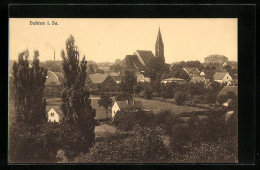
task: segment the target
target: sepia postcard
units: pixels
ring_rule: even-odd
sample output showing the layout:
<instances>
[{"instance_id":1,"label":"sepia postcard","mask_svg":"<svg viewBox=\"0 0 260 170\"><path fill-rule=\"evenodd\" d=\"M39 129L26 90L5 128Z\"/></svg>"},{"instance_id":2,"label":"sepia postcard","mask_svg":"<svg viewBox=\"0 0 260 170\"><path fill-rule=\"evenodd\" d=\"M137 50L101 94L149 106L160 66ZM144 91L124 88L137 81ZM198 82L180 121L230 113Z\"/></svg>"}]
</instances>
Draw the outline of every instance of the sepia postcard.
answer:
<instances>
[{"instance_id":1,"label":"sepia postcard","mask_svg":"<svg viewBox=\"0 0 260 170\"><path fill-rule=\"evenodd\" d=\"M238 18L232 18L9 18L9 60L8 157L9 163L165 163L238 163Z\"/></svg>"}]
</instances>

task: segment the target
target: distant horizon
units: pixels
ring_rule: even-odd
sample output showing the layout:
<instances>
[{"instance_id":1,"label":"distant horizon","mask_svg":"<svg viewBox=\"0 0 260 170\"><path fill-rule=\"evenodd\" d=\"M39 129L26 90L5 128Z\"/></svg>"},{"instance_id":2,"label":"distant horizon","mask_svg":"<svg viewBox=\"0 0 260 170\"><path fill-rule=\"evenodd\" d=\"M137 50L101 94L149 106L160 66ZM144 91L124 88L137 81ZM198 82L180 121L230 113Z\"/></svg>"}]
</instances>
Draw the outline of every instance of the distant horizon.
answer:
<instances>
[{"instance_id":1,"label":"distant horizon","mask_svg":"<svg viewBox=\"0 0 260 170\"><path fill-rule=\"evenodd\" d=\"M87 61L93 61L97 63L102 63L106 62L113 63L117 59L123 60L126 55L132 54L137 50L148 50L154 53L155 47L155 40L160 26L165 52L165 61L170 64L175 62L188 61L199 61L203 63L205 57L216 54L223 55L227 57L230 61L237 61L237 18L215 18L191 19L187 18L177 19L172 18L152 19L146 19L140 18L132 19L110 18L104 19L100 18L92 19L44 18L9 18L9 60L18 60L18 54L28 48L31 60L33 55L33 50L39 50L39 57L40 61L54 60L54 50L56 60L62 60L60 54L62 49L65 49L65 43L70 34L75 38L75 43L79 48L80 56L85 55ZM45 23L55 21L59 25L31 25L31 21L41 22Z\"/></svg>"}]
</instances>

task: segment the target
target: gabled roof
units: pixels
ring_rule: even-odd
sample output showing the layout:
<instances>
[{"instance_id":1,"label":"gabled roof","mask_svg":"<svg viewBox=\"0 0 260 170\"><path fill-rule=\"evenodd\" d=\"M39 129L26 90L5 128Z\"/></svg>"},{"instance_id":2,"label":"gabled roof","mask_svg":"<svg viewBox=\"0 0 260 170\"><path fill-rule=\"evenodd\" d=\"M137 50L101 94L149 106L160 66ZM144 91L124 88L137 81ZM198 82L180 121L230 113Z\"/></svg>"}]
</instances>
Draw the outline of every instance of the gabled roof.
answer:
<instances>
[{"instance_id":1,"label":"gabled roof","mask_svg":"<svg viewBox=\"0 0 260 170\"><path fill-rule=\"evenodd\" d=\"M94 73L96 74L90 74L89 77L93 84L99 84L103 83L103 82L108 76L108 74L98 73Z\"/></svg>"},{"instance_id":2,"label":"gabled roof","mask_svg":"<svg viewBox=\"0 0 260 170\"><path fill-rule=\"evenodd\" d=\"M121 82L122 78L121 76L110 76L117 82Z\"/></svg>"},{"instance_id":3,"label":"gabled roof","mask_svg":"<svg viewBox=\"0 0 260 170\"><path fill-rule=\"evenodd\" d=\"M197 76L198 77L191 77L193 78L189 81L192 83L196 83L205 82L206 81L205 77L201 77Z\"/></svg>"},{"instance_id":4,"label":"gabled roof","mask_svg":"<svg viewBox=\"0 0 260 170\"><path fill-rule=\"evenodd\" d=\"M144 66L142 64L139 60L137 56L135 55L126 55L126 56L120 63L121 66L123 67L134 68L140 70L144 70Z\"/></svg>"},{"instance_id":5,"label":"gabled roof","mask_svg":"<svg viewBox=\"0 0 260 170\"><path fill-rule=\"evenodd\" d=\"M183 69L189 74L199 75L200 73L199 69L194 67L184 67Z\"/></svg>"},{"instance_id":6,"label":"gabled roof","mask_svg":"<svg viewBox=\"0 0 260 170\"><path fill-rule=\"evenodd\" d=\"M155 57L153 53L151 52L153 51L143 50L136 50L136 54L137 52L141 57L145 63L145 64L149 64L148 63L151 59L151 58Z\"/></svg>"},{"instance_id":7,"label":"gabled roof","mask_svg":"<svg viewBox=\"0 0 260 170\"><path fill-rule=\"evenodd\" d=\"M234 94L238 96L238 87L236 86L224 86L222 90L219 92L218 96L222 95L226 95L228 91L234 92Z\"/></svg>"},{"instance_id":8,"label":"gabled roof","mask_svg":"<svg viewBox=\"0 0 260 170\"><path fill-rule=\"evenodd\" d=\"M115 101L117 104L119 108L119 109L123 109L129 106L133 106L133 105L141 107L142 107L142 102L140 101L134 101L134 104L133 103L133 101L129 101L127 105L126 99L125 101Z\"/></svg>"},{"instance_id":9,"label":"gabled roof","mask_svg":"<svg viewBox=\"0 0 260 170\"><path fill-rule=\"evenodd\" d=\"M226 74L229 74L226 72L217 72L213 75L213 79L216 80L222 80Z\"/></svg>"}]
</instances>

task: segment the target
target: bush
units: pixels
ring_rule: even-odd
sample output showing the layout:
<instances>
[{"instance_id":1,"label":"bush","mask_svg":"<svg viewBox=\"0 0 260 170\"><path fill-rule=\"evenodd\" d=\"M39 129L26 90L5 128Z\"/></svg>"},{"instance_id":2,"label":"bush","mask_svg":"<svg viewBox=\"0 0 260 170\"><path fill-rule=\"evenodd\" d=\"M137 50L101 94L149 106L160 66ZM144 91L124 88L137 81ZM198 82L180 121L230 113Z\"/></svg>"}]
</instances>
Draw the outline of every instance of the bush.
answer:
<instances>
[{"instance_id":1,"label":"bush","mask_svg":"<svg viewBox=\"0 0 260 170\"><path fill-rule=\"evenodd\" d=\"M211 104L216 103L216 99L217 97L215 93L207 93L205 96L205 98L207 102L207 103Z\"/></svg>"},{"instance_id":2,"label":"bush","mask_svg":"<svg viewBox=\"0 0 260 170\"><path fill-rule=\"evenodd\" d=\"M57 150L64 150L65 154L68 159L73 159L81 153L79 152L87 152L88 150L86 145L88 140L82 136L84 135L74 127L72 127L64 123L47 123L41 124L37 130L30 128L24 124L19 123L15 123L10 126L9 137L10 144L9 145L9 156L10 162L21 163L53 163L57 162L56 156Z\"/></svg>"},{"instance_id":3,"label":"bush","mask_svg":"<svg viewBox=\"0 0 260 170\"><path fill-rule=\"evenodd\" d=\"M142 126L143 127L147 127L148 125L147 123L154 117L153 113L147 112L142 110L142 109L135 106L130 106L122 110L118 111L114 118L113 122L116 127L117 128L124 131L129 131L133 130L134 126L135 126L138 124Z\"/></svg>"},{"instance_id":4,"label":"bush","mask_svg":"<svg viewBox=\"0 0 260 170\"><path fill-rule=\"evenodd\" d=\"M182 123L182 122L178 116L174 115L175 114L168 110L164 110L166 111L162 111L155 115L154 114L154 118L150 121L149 126L150 128L159 126L165 133L165 134L170 135L173 133L173 130L176 124L178 123Z\"/></svg>"},{"instance_id":5,"label":"bush","mask_svg":"<svg viewBox=\"0 0 260 170\"><path fill-rule=\"evenodd\" d=\"M221 95L217 97L217 102L220 104L222 104L228 101L228 99L227 95Z\"/></svg>"},{"instance_id":6,"label":"bush","mask_svg":"<svg viewBox=\"0 0 260 170\"><path fill-rule=\"evenodd\" d=\"M140 93L140 97L147 99L149 99L149 100L153 98L152 94L153 92L151 88L150 87L147 87Z\"/></svg>"},{"instance_id":7,"label":"bush","mask_svg":"<svg viewBox=\"0 0 260 170\"><path fill-rule=\"evenodd\" d=\"M99 144L95 145L90 151L90 152L75 159L75 163L84 163L88 162L95 163L151 163L151 162L155 163L168 162L169 157L169 153L167 149L164 145L162 141L157 132L148 128L144 128L136 125L134 134L115 133L103 138Z\"/></svg>"},{"instance_id":8,"label":"bush","mask_svg":"<svg viewBox=\"0 0 260 170\"><path fill-rule=\"evenodd\" d=\"M115 99L118 101L128 100L132 99L132 97L130 93L122 92L118 92L120 93L116 93L116 95Z\"/></svg>"},{"instance_id":9,"label":"bush","mask_svg":"<svg viewBox=\"0 0 260 170\"><path fill-rule=\"evenodd\" d=\"M174 97L175 101L177 105L183 105L185 103L186 99L186 94L183 92L177 92Z\"/></svg>"}]
</instances>

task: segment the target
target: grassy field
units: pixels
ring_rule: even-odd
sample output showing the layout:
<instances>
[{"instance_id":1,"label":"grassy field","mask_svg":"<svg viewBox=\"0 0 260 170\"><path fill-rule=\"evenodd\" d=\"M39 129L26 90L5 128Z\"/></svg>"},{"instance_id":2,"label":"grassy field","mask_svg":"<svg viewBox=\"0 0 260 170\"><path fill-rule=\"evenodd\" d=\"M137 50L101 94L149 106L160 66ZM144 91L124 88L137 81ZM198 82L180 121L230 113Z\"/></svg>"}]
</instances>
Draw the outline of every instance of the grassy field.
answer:
<instances>
[{"instance_id":1,"label":"grassy field","mask_svg":"<svg viewBox=\"0 0 260 170\"><path fill-rule=\"evenodd\" d=\"M91 99L91 104L94 110L95 108L96 110L96 120L106 119L106 112L104 108L99 106L98 103L98 99ZM57 111L61 110L60 109L61 102L61 98L47 98L47 106L46 110L47 112L52 108L53 108ZM110 118L112 117L111 108L109 108L108 111L108 117Z\"/></svg>"},{"instance_id":2,"label":"grassy field","mask_svg":"<svg viewBox=\"0 0 260 170\"><path fill-rule=\"evenodd\" d=\"M141 98L135 98L136 101L141 101L143 104L144 109L151 110L155 113L157 113L161 111L162 110L170 110L177 114L180 114L184 112L201 111L206 110L200 108L188 106L180 106L173 103L161 102L162 101L153 100L149 100Z\"/></svg>"}]
</instances>

